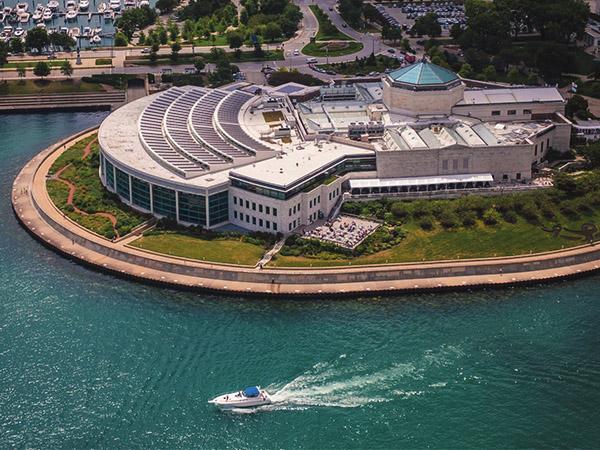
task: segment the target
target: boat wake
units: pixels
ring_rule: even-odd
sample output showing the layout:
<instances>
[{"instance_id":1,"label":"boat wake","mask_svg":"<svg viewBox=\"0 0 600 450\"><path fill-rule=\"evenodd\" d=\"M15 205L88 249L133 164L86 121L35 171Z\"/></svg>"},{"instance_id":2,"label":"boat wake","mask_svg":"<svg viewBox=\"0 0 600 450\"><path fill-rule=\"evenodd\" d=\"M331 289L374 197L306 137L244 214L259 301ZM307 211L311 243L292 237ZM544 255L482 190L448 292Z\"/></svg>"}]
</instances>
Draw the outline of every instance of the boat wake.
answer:
<instances>
[{"instance_id":1,"label":"boat wake","mask_svg":"<svg viewBox=\"0 0 600 450\"><path fill-rule=\"evenodd\" d=\"M233 410L231 412L248 413L278 410L299 410L316 407L356 408L372 404L381 403L423 395L448 386L446 380L431 384L431 380L425 381L425 372L432 368L452 365L463 355L460 349L449 347L437 351L429 351L413 362L395 363L374 371L371 365L360 358L354 361L342 354L333 361L318 363L292 380L283 385L277 384L265 387L271 394L272 404L251 409Z\"/></svg>"}]
</instances>

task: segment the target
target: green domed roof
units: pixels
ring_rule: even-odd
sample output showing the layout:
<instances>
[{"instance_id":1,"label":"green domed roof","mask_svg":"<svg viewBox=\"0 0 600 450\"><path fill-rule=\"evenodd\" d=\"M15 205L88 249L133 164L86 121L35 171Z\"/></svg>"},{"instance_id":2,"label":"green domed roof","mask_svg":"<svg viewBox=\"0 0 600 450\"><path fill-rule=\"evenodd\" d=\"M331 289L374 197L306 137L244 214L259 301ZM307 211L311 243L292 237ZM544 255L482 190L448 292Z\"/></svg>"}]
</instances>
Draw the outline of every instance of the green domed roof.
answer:
<instances>
[{"instance_id":1,"label":"green domed roof","mask_svg":"<svg viewBox=\"0 0 600 450\"><path fill-rule=\"evenodd\" d=\"M393 71L388 74L392 81L399 83L418 86L443 85L458 81L459 77L452 71L426 61L421 61L416 63Z\"/></svg>"}]
</instances>

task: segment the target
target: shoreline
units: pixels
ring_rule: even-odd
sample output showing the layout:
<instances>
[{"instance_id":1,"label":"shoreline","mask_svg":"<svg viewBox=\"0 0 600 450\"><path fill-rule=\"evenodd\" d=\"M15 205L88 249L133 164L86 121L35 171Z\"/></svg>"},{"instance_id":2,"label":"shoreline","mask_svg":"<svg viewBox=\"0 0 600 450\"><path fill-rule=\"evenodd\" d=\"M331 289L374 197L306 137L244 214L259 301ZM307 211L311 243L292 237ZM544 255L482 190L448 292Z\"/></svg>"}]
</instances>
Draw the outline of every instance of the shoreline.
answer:
<instances>
[{"instance_id":1,"label":"shoreline","mask_svg":"<svg viewBox=\"0 0 600 450\"><path fill-rule=\"evenodd\" d=\"M575 277L600 270L600 245L590 244L551 252L507 257L360 266L320 268L253 268L228 264L211 263L149 252L127 245L138 236L129 236L117 242L112 242L83 228L64 216L49 198L46 189L46 174L51 164L63 151L64 146L93 132L95 127L71 136L47 148L32 158L22 169L14 181L11 198L13 209L21 225L36 239L60 254L91 268L132 280L179 289L242 294L246 296L315 297L362 295L368 296L429 291L450 291L489 287L502 287Z\"/></svg>"}]
</instances>

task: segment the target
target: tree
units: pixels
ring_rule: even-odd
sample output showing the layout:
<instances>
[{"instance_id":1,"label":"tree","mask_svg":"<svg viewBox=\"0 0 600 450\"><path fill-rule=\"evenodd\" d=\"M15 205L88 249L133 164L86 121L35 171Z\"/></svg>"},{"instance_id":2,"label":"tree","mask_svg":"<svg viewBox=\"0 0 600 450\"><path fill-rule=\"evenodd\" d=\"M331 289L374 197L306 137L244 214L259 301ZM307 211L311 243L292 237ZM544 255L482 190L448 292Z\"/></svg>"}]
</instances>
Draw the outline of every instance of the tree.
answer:
<instances>
[{"instance_id":1,"label":"tree","mask_svg":"<svg viewBox=\"0 0 600 450\"><path fill-rule=\"evenodd\" d=\"M497 73L495 67L492 65L488 65L483 69L482 74L486 81L493 81L497 78Z\"/></svg>"},{"instance_id":2,"label":"tree","mask_svg":"<svg viewBox=\"0 0 600 450\"><path fill-rule=\"evenodd\" d=\"M402 30L398 27L392 27L387 22L383 25L381 35L383 40L391 41L395 44L398 40L402 39Z\"/></svg>"},{"instance_id":3,"label":"tree","mask_svg":"<svg viewBox=\"0 0 600 450\"><path fill-rule=\"evenodd\" d=\"M581 153L585 156L592 168L596 168L600 167L600 143L593 143L587 145L581 149Z\"/></svg>"},{"instance_id":4,"label":"tree","mask_svg":"<svg viewBox=\"0 0 600 450\"><path fill-rule=\"evenodd\" d=\"M282 36L282 32L281 28L277 23L271 22L266 25L266 26L263 33L263 37L269 42L274 42L274 41Z\"/></svg>"},{"instance_id":5,"label":"tree","mask_svg":"<svg viewBox=\"0 0 600 450\"><path fill-rule=\"evenodd\" d=\"M354 28L361 28L362 22L363 0L339 0L339 12L342 17L348 24Z\"/></svg>"},{"instance_id":6,"label":"tree","mask_svg":"<svg viewBox=\"0 0 600 450\"><path fill-rule=\"evenodd\" d=\"M226 37L230 48L233 49L239 49L243 44L244 38L242 34L238 32L232 32L234 31L227 33Z\"/></svg>"},{"instance_id":7,"label":"tree","mask_svg":"<svg viewBox=\"0 0 600 450\"><path fill-rule=\"evenodd\" d=\"M73 73L73 68L71 64L68 60L64 60L61 65L60 70L63 75L69 78L71 78L71 77Z\"/></svg>"},{"instance_id":8,"label":"tree","mask_svg":"<svg viewBox=\"0 0 600 450\"><path fill-rule=\"evenodd\" d=\"M175 41L171 46L171 58L174 62L175 61L178 59L178 55L182 48L180 43L178 42L180 41Z\"/></svg>"},{"instance_id":9,"label":"tree","mask_svg":"<svg viewBox=\"0 0 600 450\"><path fill-rule=\"evenodd\" d=\"M249 16L247 11L245 7L243 7L240 12L240 17L239 19L241 24L245 26L247 26L249 21Z\"/></svg>"},{"instance_id":10,"label":"tree","mask_svg":"<svg viewBox=\"0 0 600 450\"><path fill-rule=\"evenodd\" d=\"M160 46L158 42L154 42L152 45L151 50L149 56L151 62L155 62L157 59L157 55L160 48Z\"/></svg>"},{"instance_id":11,"label":"tree","mask_svg":"<svg viewBox=\"0 0 600 450\"><path fill-rule=\"evenodd\" d=\"M197 72L202 72L204 69L206 65L204 59L205 58L199 57L194 60L194 66Z\"/></svg>"},{"instance_id":12,"label":"tree","mask_svg":"<svg viewBox=\"0 0 600 450\"><path fill-rule=\"evenodd\" d=\"M189 19L187 19L184 23L182 32L184 39L188 42L193 43L195 30L195 24L193 20Z\"/></svg>"},{"instance_id":13,"label":"tree","mask_svg":"<svg viewBox=\"0 0 600 450\"><path fill-rule=\"evenodd\" d=\"M510 22L507 12L499 9L495 2L489 2L486 0L465 0L465 10L467 18L467 27L460 35L459 40L460 44L463 49L476 48L484 51L489 54L496 54L510 42Z\"/></svg>"},{"instance_id":14,"label":"tree","mask_svg":"<svg viewBox=\"0 0 600 450\"><path fill-rule=\"evenodd\" d=\"M138 39L138 44L140 45L144 45L146 42L146 36L144 32L142 31L140 31Z\"/></svg>"},{"instance_id":15,"label":"tree","mask_svg":"<svg viewBox=\"0 0 600 450\"><path fill-rule=\"evenodd\" d=\"M37 50L37 52L40 52L51 43L47 33L45 29L35 27L29 30L26 37L25 42L25 48L28 50Z\"/></svg>"},{"instance_id":16,"label":"tree","mask_svg":"<svg viewBox=\"0 0 600 450\"><path fill-rule=\"evenodd\" d=\"M23 53L24 49L23 43L20 38L16 37L15 37L10 40L10 49L11 53L16 54L18 54Z\"/></svg>"},{"instance_id":17,"label":"tree","mask_svg":"<svg viewBox=\"0 0 600 450\"><path fill-rule=\"evenodd\" d=\"M117 32L114 39L114 45L117 47L126 47L128 44L128 40L126 35L122 32Z\"/></svg>"},{"instance_id":18,"label":"tree","mask_svg":"<svg viewBox=\"0 0 600 450\"><path fill-rule=\"evenodd\" d=\"M0 41L0 66L1 66L7 63L7 59L9 51L9 47L8 43L4 41Z\"/></svg>"},{"instance_id":19,"label":"tree","mask_svg":"<svg viewBox=\"0 0 600 450\"><path fill-rule=\"evenodd\" d=\"M586 119L590 115L588 110L589 106L588 101L583 97L579 95L573 95L567 102L565 108L565 113L569 118L573 118L578 117L582 119Z\"/></svg>"},{"instance_id":20,"label":"tree","mask_svg":"<svg viewBox=\"0 0 600 450\"><path fill-rule=\"evenodd\" d=\"M467 63L464 63L461 68L458 74L463 78L472 78L474 74L473 69L471 65Z\"/></svg>"},{"instance_id":21,"label":"tree","mask_svg":"<svg viewBox=\"0 0 600 450\"><path fill-rule=\"evenodd\" d=\"M157 0L157 1L155 5L157 9L159 9L161 14L167 14L173 11L174 8L179 4L179 0Z\"/></svg>"},{"instance_id":22,"label":"tree","mask_svg":"<svg viewBox=\"0 0 600 450\"><path fill-rule=\"evenodd\" d=\"M121 16L115 21L115 26L127 36L128 40L130 40L137 29L142 29L156 22L157 16L155 9L148 6L141 6L143 7L131 8L123 11Z\"/></svg>"},{"instance_id":23,"label":"tree","mask_svg":"<svg viewBox=\"0 0 600 450\"><path fill-rule=\"evenodd\" d=\"M44 78L50 74L51 70L50 66L44 61L39 61L34 67L33 71L34 75L39 77L43 79Z\"/></svg>"},{"instance_id":24,"label":"tree","mask_svg":"<svg viewBox=\"0 0 600 450\"><path fill-rule=\"evenodd\" d=\"M17 73L20 79L23 80L25 79L26 75L26 66L21 64L20 63L17 67Z\"/></svg>"},{"instance_id":25,"label":"tree","mask_svg":"<svg viewBox=\"0 0 600 450\"><path fill-rule=\"evenodd\" d=\"M514 84L519 84L521 80L521 78L520 73L518 69L513 67L508 71L507 76L509 83Z\"/></svg>"},{"instance_id":26,"label":"tree","mask_svg":"<svg viewBox=\"0 0 600 450\"><path fill-rule=\"evenodd\" d=\"M50 44L55 48L61 48L66 51L70 51L75 45L75 41L71 37L64 33L51 33L49 36Z\"/></svg>"},{"instance_id":27,"label":"tree","mask_svg":"<svg viewBox=\"0 0 600 450\"><path fill-rule=\"evenodd\" d=\"M169 36L171 41L176 41L179 36L179 28L177 24L170 19L167 23L168 33L169 31Z\"/></svg>"},{"instance_id":28,"label":"tree","mask_svg":"<svg viewBox=\"0 0 600 450\"><path fill-rule=\"evenodd\" d=\"M418 35L427 35L433 38L441 36L441 27L438 22L438 18L437 14L433 13L428 13L423 16L418 18L412 28L412 32Z\"/></svg>"}]
</instances>

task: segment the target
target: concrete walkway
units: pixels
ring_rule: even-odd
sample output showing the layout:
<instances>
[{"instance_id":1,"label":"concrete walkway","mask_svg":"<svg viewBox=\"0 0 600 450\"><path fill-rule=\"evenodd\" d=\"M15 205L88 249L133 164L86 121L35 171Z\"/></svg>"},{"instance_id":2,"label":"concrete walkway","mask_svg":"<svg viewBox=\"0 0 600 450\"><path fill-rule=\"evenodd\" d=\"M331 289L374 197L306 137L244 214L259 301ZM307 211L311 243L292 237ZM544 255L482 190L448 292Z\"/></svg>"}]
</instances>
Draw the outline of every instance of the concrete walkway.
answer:
<instances>
[{"instance_id":1,"label":"concrete walkway","mask_svg":"<svg viewBox=\"0 0 600 450\"><path fill-rule=\"evenodd\" d=\"M406 292L424 290L443 290L537 282L545 280L574 276L600 269L600 245L587 245L561 251L515 257L353 267L281 269L271 268L260 269L209 263L158 254L127 246L131 239L112 242L81 227L66 217L54 206L46 191L46 176L51 165L62 152L64 146L76 137L72 137L43 151L26 164L15 180L12 193L13 208L22 225L47 246L66 256L97 269L137 280L176 287L258 295L305 296L354 295ZM89 135L93 129L75 136L79 139Z\"/></svg>"}]
</instances>

